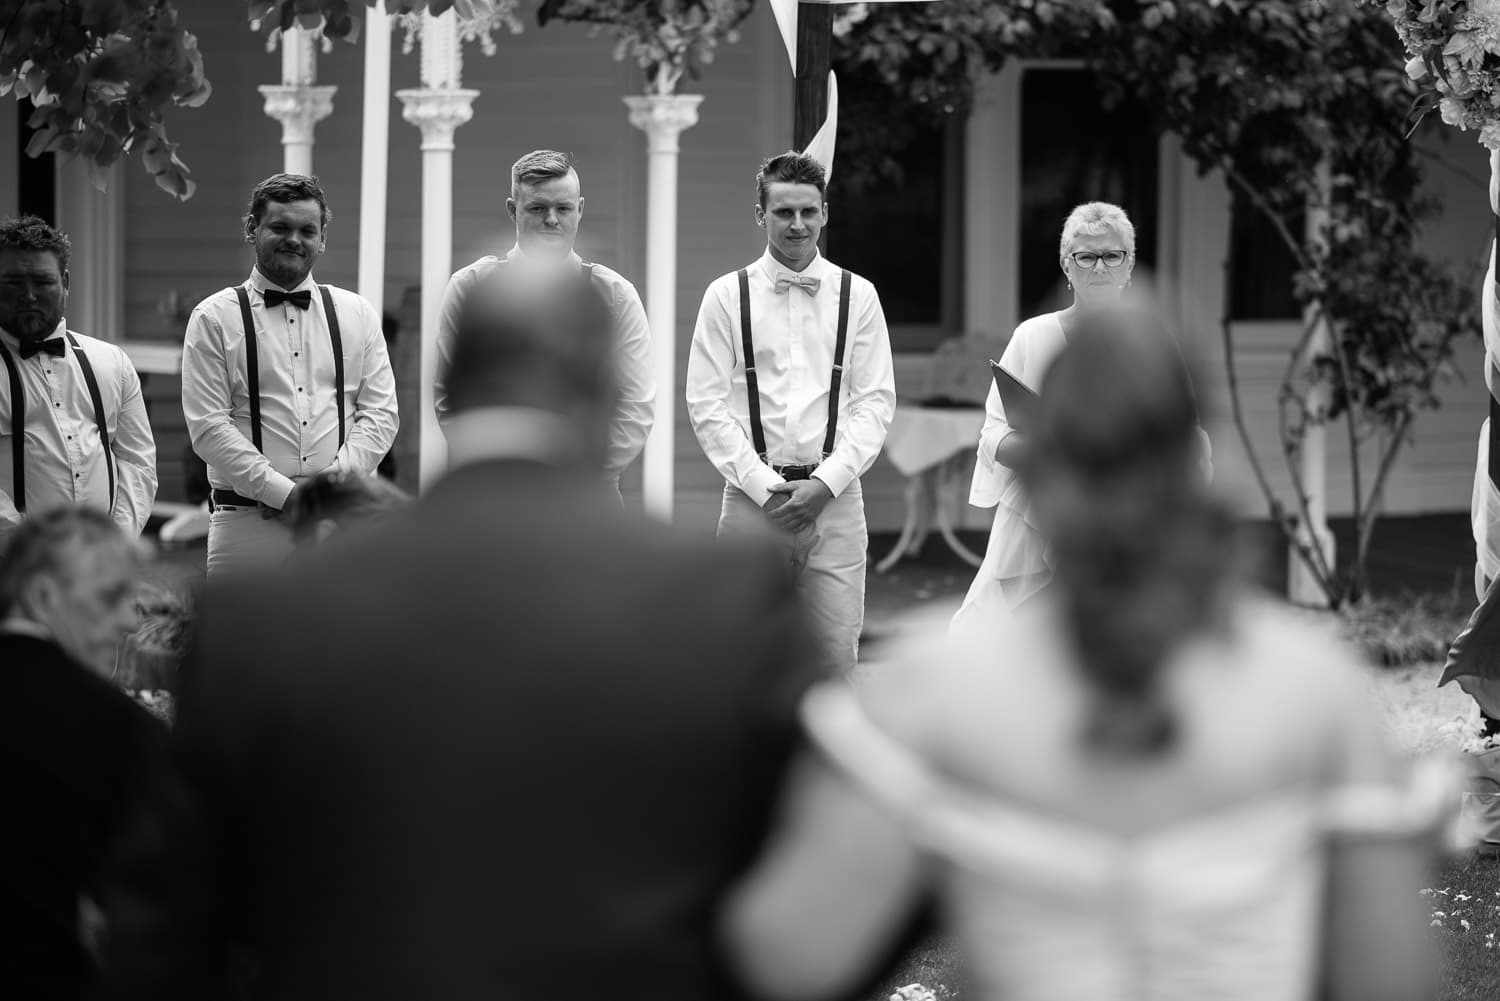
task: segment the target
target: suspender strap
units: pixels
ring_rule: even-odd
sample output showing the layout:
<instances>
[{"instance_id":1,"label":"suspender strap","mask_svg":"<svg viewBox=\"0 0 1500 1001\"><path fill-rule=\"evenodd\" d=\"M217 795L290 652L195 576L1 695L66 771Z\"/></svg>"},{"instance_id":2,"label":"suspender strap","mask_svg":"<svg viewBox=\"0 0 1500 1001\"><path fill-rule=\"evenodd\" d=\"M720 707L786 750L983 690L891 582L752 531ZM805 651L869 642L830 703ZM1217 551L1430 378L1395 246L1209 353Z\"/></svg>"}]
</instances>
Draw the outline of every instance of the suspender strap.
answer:
<instances>
[{"instance_id":1,"label":"suspender strap","mask_svg":"<svg viewBox=\"0 0 1500 1001\"><path fill-rule=\"evenodd\" d=\"M258 452L263 452L257 338L247 289L243 285L235 288L241 312L246 351L247 384L249 401L252 443Z\"/></svg>"},{"instance_id":2,"label":"suspender strap","mask_svg":"<svg viewBox=\"0 0 1500 1001\"><path fill-rule=\"evenodd\" d=\"M96 425L107 468L110 500L108 513L112 514L116 499L116 471L102 398L98 382L91 364L74 335L69 331L66 336L80 367L89 392L94 411Z\"/></svg>"},{"instance_id":3,"label":"suspender strap","mask_svg":"<svg viewBox=\"0 0 1500 1001\"><path fill-rule=\"evenodd\" d=\"M25 471L24 466L26 402L24 392L16 362L7 348L0 343L0 358L7 369L10 395L13 479L13 502L18 512L24 513L26 505Z\"/></svg>"},{"instance_id":4,"label":"suspender strap","mask_svg":"<svg viewBox=\"0 0 1500 1001\"><path fill-rule=\"evenodd\" d=\"M342 448L346 440L344 401L345 374L341 335L338 319L330 291L327 286L318 286L324 305L334 358L335 370L335 403L338 415L339 432L338 437L339 448Z\"/></svg>"},{"instance_id":5,"label":"suspender strap","mask_svg":"<svg viewBox=\"0 0 1500 1001\"><path fill-rule=\"evenodd\" d=\"M847 337L851 292L851 272L846 269L841 273L836 341L829 396L827 426L822 451L824 458L833 451L837 430L840 391Z\"/></svg>"},{"instance_id":6,"label":"suspender strap","mask_svg":"<svg viewBox=\"0 0 1500 1001\"><path fill-rule=\"evenodd\" d=\"M739 269L738 274L740 301L740 320L745 368L746 385L753 446L762 461L766 461L767 451L762 423L752 332L748 269Z\"/></svg>"}]
</instances>

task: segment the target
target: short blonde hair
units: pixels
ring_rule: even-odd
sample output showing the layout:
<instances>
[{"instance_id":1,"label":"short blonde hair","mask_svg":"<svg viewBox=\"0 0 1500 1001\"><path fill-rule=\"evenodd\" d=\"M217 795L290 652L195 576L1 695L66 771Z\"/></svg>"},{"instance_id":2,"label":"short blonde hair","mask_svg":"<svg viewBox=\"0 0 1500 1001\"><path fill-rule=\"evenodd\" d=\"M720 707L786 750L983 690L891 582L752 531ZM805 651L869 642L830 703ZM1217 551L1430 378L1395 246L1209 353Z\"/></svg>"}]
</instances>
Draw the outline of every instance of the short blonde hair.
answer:
<instances>
[{"instance_id":1,"label":"short blonde hair","mask_svg":"<svg viewBox=\"0 0 1500 1001\"><path fill-rule=\"evenodd\" d=\"M1122 208L1111 203L1095 201L1078 205L1069 214L1063 226L1059 248L1060 260L1065 259L1072 242L1081 235L1098 236L1110 231L1117 233L1125 244L1124 248L1133 259L1135 252L1135 229L1128 216Z\"/></svg>"}]
</instances>

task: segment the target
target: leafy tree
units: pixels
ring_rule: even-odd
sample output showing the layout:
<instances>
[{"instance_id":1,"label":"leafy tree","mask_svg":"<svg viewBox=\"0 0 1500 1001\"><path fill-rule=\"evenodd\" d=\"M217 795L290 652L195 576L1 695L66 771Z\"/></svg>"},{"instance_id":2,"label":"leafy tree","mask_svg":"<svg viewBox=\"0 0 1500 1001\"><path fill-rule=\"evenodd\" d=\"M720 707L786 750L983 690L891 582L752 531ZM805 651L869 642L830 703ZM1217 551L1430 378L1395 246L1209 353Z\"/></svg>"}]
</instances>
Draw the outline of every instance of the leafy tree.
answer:
<instances>
[{"instance_id":1,"label":"leafy tree","mask_svg":"<svg viewBox=\"0 0 1500 1001\"><path fill-rule=\"evenodd\" d=\"M1312 320L1324 320L1330 331L1326 349L1307 359L1316 324L1310 322L1292 353L1280 391L1281 450L1295 487L1290 501L1277 495L1255 456L1240 405L1234 336L1227 309L1221 326L1233 414L1274 521L1319 581L1332 607L1363 596L1368 548L1386 478L1420 411L1436 406L1435 384L1448 371L1455 344L1479 334L1478 311L1469 285L1418 251L1415 239L1432 208L1420 198L1420 152L1403 136L1404 123L1416 91L1403 69L1404 55L1384 12L1352 0L1141 0L1135 3L950 0L944 4L903 6L894 17L845 17L835 56L840 73L884 86L846 104L839 127L847 165L862 152L864 180L890 170L905 140L942 115L967 113L979 73L998 70L1010 56L1071 55L1095 70L1105 102L1131 101L1153 113L1156 130L1175 134L1201 173L1219 170L1242 205L1266 218L1296 263L1292 291ZM1297 460L1308 429L1342 418L1350 442L1357 545L1339 566L1327 565L1319 551L1298 542L1297 529L1310 508ZM1378 455L1374 470L1360 468L1360 446L1373 441ZM1325 213L1328 223L1309 235L1303 224L1309 210Z\"/></svg>"},{"instance_id":2,"label":"leafy tree","mask_svg":"<svg viewBox=\"0 0 1500 1001\"><path fill-rule=\"evenodd\" d=\"M163 116L169 107L199 107L212 93L194 36L181 27L177 10L169 0L0 0L0 96L14 89L17 99L30 98L34 108L27 123L35 130L26 152L33 157L49 152L86 159L94 183L102 189L108 168L123 157L137 152L159 186L181 200L190 197L195 185L166 133Z\"/></svg>"}]
</instances>

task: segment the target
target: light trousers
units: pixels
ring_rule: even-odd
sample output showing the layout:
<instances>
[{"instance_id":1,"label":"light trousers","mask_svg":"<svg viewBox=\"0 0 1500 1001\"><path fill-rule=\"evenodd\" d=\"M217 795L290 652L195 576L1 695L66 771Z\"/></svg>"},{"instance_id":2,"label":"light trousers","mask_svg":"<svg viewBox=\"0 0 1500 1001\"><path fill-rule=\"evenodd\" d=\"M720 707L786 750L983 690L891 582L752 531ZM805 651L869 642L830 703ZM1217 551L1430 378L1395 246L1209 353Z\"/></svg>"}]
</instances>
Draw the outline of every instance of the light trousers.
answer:
<instances>
[{"instance_id":1,"label":"light trousers","mask_svg":"<svg viewBox=\"0 0 1500 1001\"><path fill-rule=\"evenodd\" d=\"M824 508L813 530L793 535L773 526L764 510L737 488L726 485L717 535L766 538L787 551L789 562L795 557L800 563L805 549L805 562L796 579L799 603L812 632L818 660L830 672L847 675L857 663L859 638L863 625L868 538L860 482L856 479Z\"/></svg>"},{"instance_id":2,"label":"light trousers","mask_svg":"<svg viewBox=\"0 0 1500 1001\"><path fill-rule=\"evenodd\" d=\"M284 561L295 547L290 527L281 519L263 519L258 508L217 506L211 514L207 544L207 572L210 577L222 577L231 573L277 565Z\"/></svg>"}]
</instances>

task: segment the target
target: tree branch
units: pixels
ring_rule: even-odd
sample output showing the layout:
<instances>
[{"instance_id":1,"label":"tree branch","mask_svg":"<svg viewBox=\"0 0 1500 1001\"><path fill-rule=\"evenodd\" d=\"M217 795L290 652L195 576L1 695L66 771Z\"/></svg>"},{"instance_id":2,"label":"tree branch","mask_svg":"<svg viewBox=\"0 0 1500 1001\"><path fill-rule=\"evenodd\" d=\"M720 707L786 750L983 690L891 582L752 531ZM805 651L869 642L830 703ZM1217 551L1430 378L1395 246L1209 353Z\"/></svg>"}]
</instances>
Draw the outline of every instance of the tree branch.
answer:
<instances>
[{"instance_id":1,"label":"tree branch","mask_svg":"<svg viewBox=\"0 0 1500 1001\"><path fill-rule=\"evenodd\" d=\"M1379 495L1392 468L1396 457L1405 441L1406 433L1413 420L1413 414L1409 411L1403 414L1391 439L1382 456L1376 475L1371 484L1365 503L1365 510L1372 513L1358 528L1357 558L1362 566L1366 557L1377 519L1373 516Z\"/></svg>"},{"instance_id":2,"label":"tree branch","mask_svg":"<svg viewBox=\"0 0 1500 1001\"><path fill-rule=\"evenodd\" d=\"M1267 502L1272 520L1283 537L1318 579L1329 599L1330 605L1336 607L1336 598L1327 579L1321 575L1312 555L1295 533L1288 528L1286 513L1270 484L1263 467L1256 453L1244 413L1239 389L1231 318L1226 295L1220 324L1221 336L1224 350L1227 388L1233 422L1258 485ZM1226 278L1232 274L1234 255L1232 241L1224 262Z\"/></svg>"}]
</instances>

